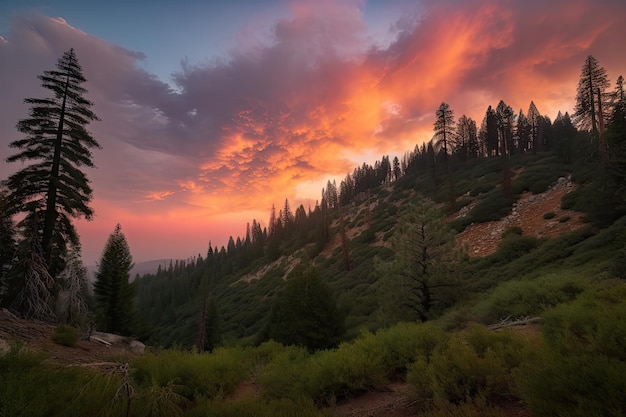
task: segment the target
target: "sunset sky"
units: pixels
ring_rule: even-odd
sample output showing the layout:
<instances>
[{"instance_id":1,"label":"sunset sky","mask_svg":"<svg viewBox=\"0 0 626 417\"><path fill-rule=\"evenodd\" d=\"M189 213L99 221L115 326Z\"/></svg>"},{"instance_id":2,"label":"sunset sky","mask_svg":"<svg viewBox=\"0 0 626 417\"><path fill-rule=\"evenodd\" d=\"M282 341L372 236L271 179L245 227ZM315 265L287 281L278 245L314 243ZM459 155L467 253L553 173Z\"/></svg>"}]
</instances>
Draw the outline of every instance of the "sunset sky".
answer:
<instances>
[{"instance_id":1,"label":"sunset sky","mask_svg":"<svg viewBox=\"0 0 626 417\"><path fill-rule=\"evenodd\" d=\"M572 112L581 67L587 55L594 55L606 69L612 86L619 75L626 75L626 1L622 0L422 0L200 1L148 1L2 0L0 10L0 180L22 167L19 163L7 164L5 158L15 152L6 145L20 137L14 125L29 114L23 98L48 96L36 76L53 68L65 50L74 48L82 66L95 113L102 119L88 127L103 148L93 154L97 168L86 171L94 190L95 220L77 222L85 264L95 264L116 224L121 224L136 262L162 258L185 258L206 253L209 244L224 246L229 236L244 236L246 223L255 218L266 226L272 204L280 208L288 197L291 207L313 207L328 179L341 180L358 165L378 159L383 155L398 156L431 138L435 112L442 100L449 104L458 119L463 113L481 123L486 108L502 99L518 112L534 100L540 112L553 119L559 110Z\"/></svg>"}]
</instances>

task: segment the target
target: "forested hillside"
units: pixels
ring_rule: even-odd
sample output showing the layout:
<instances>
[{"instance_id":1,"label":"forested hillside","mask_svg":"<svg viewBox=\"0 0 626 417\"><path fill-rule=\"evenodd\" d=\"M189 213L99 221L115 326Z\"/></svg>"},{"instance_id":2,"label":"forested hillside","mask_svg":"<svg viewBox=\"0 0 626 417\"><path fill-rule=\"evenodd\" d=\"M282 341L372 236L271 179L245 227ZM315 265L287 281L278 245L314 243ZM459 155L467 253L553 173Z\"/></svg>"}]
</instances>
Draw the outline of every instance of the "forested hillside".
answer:
<instances>
[{"instance_id":1,"label":"forested hillside","mask_svg":"<svg viewBox=\"0 0 626 417\"><path fill-rule=\"evenodd\" d=\"M58 71L47 71L39 78L57 95L55 100L27 99L33 117L19 122L26 139L11 143L21 151L8 160L35 160L4 182L1 196L0 306L16 312L3 311L2 335L21 335L0 343L0 415L31 416L63 415L166 416L314 416L351 415L340 405L364 393L389 391L392 383L403 385L402 415L447 416L616 416L625 414L626 266L626 107L622 76L611 93L604 69L589 55L582 68L574 115L559 114L553 122L531 102L527 112L516 112L502 101L487 110L481 125L463 115L457 119L446 102L433 112L434 137L401 156L358 166L339 183L328 181L315 207L291 207L287 199L268 213L268 226L254 218L243 237L231 238L225 248L207 244L207 252L130 281L132 253L119 223L108 239L95 278L93 300L87 295L86 270L80 258L80 243L70 218L91 216L91 189L78 167L92 165L90 149L99 146L84 128L95 116L82 96L84 79L72 49L59 60ZM88 348L94 328L137 337L151 346L146 353L120 356L112 349L110 360L65 367L38 351L52 343L76 350L62 353L66 361ZM10 327L39 319L36 333ZM534 323L528 332L507 331L510 326ZM68 132L63 131L66 101L71 103ZM388 416L388 409L377 409L365 415ZM44 321L58 323L48 337ZM80 327L88 336L79 345Z\"/></svg>"},{"instance_id":2,"label":"forested hillside","mask_svg":"<svg viewBox=\"0 0 626 417\"><path fill-rule=\"evenodd\" d=\"M622 216L624 207L617 164L604 162L603 145L619 131L616 123L609 124L603 135L578 131L568 114L559 114L554 123L539 113L534 103L516 115L502 100L495 109L489 107L479 130L474 121L462 115L456 124L445 102L434 115L435 137L399 158L383 157L372 166L363 163L338 184L328 181L316 206L291 208L288 201L268 214L269 227L261 229L260 222L254 218L243 237L231 237L227 247L208 247L208 252L136 280L143 337L154 345L210 348L237 340L258 343L271 337L288 342L290 336L267 333L272 321L294 322L294 332L306 327L307 314L277 317L276 309L287 292L286 283L303 274L315 275L333 298L332 315L322 322L335 329L328 337L327 346L356 337L363 329L374 330L405 320L469 320L487 323L506 317L538 315L551 306L575 297L590 285L578 273L557 279L546 278L551 270L574 260L585 249L595 254L584 262L595 273L613 270L622 241L619 221L610 230L602 229ZM521 224L501 231L496 238L502 240L495 254L476 258L453 235L469 226L508 217L519 199L529 194L541 195L560 180L574 183L559 208L575 210L576 218L567 215L553 220L554 212L539 213L547 222L577 223L574 231L558 237L532 236ZM499 297L535 297L522 306L513 302L503 305ZM330 314L314 311L322 299L311 299L310 314ZM529 290L533 278L547 281L540 288ZM615 146L611 161L623 158ZM295 291L293 297L304 298L303 292ZM588 249L603 245L603 252Z\"/></svg>"}]
</instances>

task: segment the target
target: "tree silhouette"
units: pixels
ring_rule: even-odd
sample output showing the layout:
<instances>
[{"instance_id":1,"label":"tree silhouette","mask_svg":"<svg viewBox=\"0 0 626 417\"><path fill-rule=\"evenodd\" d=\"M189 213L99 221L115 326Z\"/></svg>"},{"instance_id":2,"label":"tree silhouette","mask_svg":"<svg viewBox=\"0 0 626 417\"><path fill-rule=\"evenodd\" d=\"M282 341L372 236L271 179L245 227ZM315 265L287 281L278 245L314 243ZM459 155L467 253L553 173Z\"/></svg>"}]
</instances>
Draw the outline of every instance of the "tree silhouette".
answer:
<instances>
[{"instance_id":1,"label":"tree silhouette","mask_svg":"<svg viewBox=\"0 0 626 417\"><path fill-rule=\"evenodd\" d=\"M8 193L5 208L10 215L26 212L26 222L31 222L32 213L38 213L39 240L48 271L53 277L63 269L68 244L79 245L78 236L69 218L92 218L94 212L88 205L92 195L92 189L81 167L93 167L91 149L100 147L85 127L98 118L90 109L93 103L84 98L86 91L81 85L86 81L73 49L69 49L58 61L56 70L46 71L39 77L44 88L52 92L52 98L29 98L24 101L31 105L28 118L19 121L16 128L26 137L13 141L9 146L18 149L18 153L7 158L7 162L28 161L32 163L9 177L6 182ZM28 226L23 221L17 225L22 229Z\"/></svg>"},{"instance_id":2,"label":"tree silhouette","mask_svg":"<svg viewBox=\"0 0 626 417\"><path fill-rule=\"evenodd\" d=\"M601 66L596 58L591 55L589 55L581 69L581 74L577 89L575 111L573 115L574 121L579 128L583 130L590 130L593 132L598 132L600 127L603 123L604 116L600 110L602 107L609 108L606 106L602 106L602 102L606 100L606 96L604 92L609 85L606 70Z\"/></svg>"}]
</instances>

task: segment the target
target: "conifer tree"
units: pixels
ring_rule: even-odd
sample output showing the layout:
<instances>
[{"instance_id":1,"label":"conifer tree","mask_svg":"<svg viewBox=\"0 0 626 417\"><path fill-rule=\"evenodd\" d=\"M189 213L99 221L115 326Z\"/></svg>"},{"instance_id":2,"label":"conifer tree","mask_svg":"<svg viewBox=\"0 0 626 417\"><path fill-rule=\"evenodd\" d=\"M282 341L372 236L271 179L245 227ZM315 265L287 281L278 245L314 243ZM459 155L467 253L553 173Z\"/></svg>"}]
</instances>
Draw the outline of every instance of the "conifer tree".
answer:
<instances>
[{"instance_id":1,"label":"conifer tree","mask_svg":"<svg viewBox=\"0 0 626 417\"><path fill-rule=\"evenodd\" d=\"M434 128L435 134L433 139L435 147L442 150L447 173L449 171L448 160L448 154L451 149L450 148L454 140L455 127L454 124L454 113L447 103L442 102L436 112L436 120L434 124Z\"/></svg>"},{"instance_id":2,"label":"conifer tree","mask_svg":"<svg viewBox=\"0 0 626 417\"><path fill-rule=\"evenodd\" d=\"M454 234L447 223L444 215L435 204L425 199L421 199L415 203L405 206L395 227L391 241L396 258L392 261L380 262L375 269L386 278L381 282L389 288L384 292L387 299L382 302L383 308L393 320L417 320L425 321L432 318L451 302L454 296L452 289L458 284L456 277L452 270L457 267L462 251L457 250L454 244Z\"/></svg>"},{"instance_id":3,"label":"conifer tree","mask_svg":"<svg viewBox=\"0 0 626 417\"><path fill-rule=\"evenodd\" d=\"M90 220L94 212L88 205L92 196L92 190L82 167L93 167L91 149L101 147L86 129L87 125L98 118L90 109L93 103L83 97L87 91L81 86L86 80L83 75L74 50L70 49L59 59L55 70L45 71L39 77L44 88L52 92L51 98L28 98L24 101L31 105L28 118L18 121L17 130L26 136L10 143L10 147L18 149L17 153L7 158L7 162L33 162L9 177L5 182L8 193L4 208L9 215L26 214L23 221L17 225L22 231L30 225L36 212L39 244L48 271L53 278L63 269L68 245L79 245L78 236L70 219L84 217Z\"/></svg>"},{"instance_id":4,"label":"conifer tree","mask_svg":"<svg viewBox=\"0 0 626 417\"><path fill-rule=\"evenodd\" d=\"M126 335L131 334L134 329L136 315L135 306L135 284L130 282L130 271L134 265L128 244L125 236L121 230L121 226L118 224L106 243L98 268L94 285L94 291L96 307L96 313L99 329L109 332L114 332Z\"/></svg>"},{"instance_id":5,"label":"conifer tree","mask_svg":"<svg viewBox=\"0 0 626 417\"><path fill-rule=\"evenodd\" d=\"M609 107L604 105L603 101L607 98L604 92L609 85L606 70L601 66L595 57L589 55L581 69L581 74L577 90L575 111L573 118L579 129L586 130L590 130L593 132L598 132L603 123L604 114L599 110L603 108L608 109Z\"/></svg>"}]
</instances>

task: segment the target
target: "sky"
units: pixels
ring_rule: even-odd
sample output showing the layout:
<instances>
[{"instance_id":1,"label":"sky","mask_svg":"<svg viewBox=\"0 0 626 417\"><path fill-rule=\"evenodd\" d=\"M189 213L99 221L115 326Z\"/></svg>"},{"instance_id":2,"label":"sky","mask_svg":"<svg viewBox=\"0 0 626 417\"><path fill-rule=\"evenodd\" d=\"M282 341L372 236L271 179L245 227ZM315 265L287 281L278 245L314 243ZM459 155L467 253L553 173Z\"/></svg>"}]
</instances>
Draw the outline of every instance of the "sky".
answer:
<instances>
[{"instance_id":1,"label":"sky","mask_svg":"<svg viewBox=\"0 0 626 417\"><path fill-rule=\"evenodd\" d=\"M88 127L103 149L93 151L96 168L85 170L94 191L92 205L96 215L92 221L76 220L86 265L98 262L107 239L120 223L136 262L205 255L209 245L225 246L229 237L245 236L246 224L254 219L266 226L272 205L314 207L328 179L339 182L358 165L375 162L383 155L398 156L431 139L436 108L445 101L459 118L463 114L481 123L487 108L503 100L518 112L534 101L541 113L553 119L559 111L572 113L582 63L592 54L607 71L611 84L626 71L626 1L622 0L328 0L146 1L2 0L0 12L0 179L22 168L22 164L4 162L14 151L7 144L21 137L14 125L29 114L24 98L48 96L36 76L53 68L63 53L73 47L88 81L84 84L99 120Z\"/></svg>"}]
</instances>

